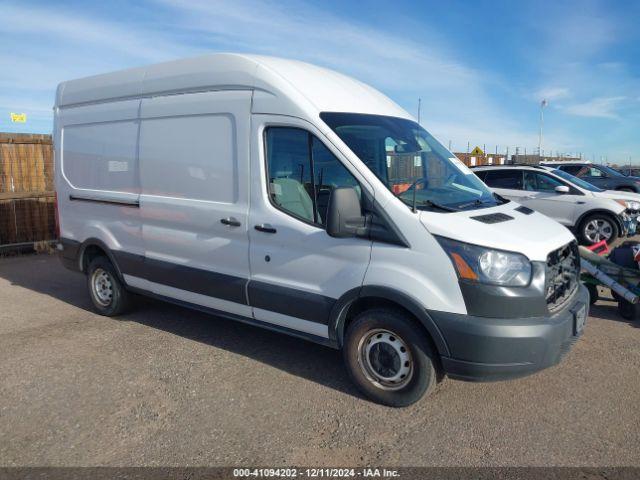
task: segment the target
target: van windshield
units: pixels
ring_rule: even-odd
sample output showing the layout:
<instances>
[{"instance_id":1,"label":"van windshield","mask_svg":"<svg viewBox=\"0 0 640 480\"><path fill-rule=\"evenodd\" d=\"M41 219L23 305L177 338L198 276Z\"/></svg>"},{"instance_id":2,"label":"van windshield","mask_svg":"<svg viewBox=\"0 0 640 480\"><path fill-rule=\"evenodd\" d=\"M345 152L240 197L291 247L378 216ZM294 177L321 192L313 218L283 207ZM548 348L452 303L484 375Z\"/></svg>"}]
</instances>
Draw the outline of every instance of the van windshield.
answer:
<instances>
[{"instance_id":1,"label":"van windshield","mask_svg":"<svg viewBox=\"0 0 640 480\"><path fill-rule=\"evenodd\" d=\"M365 114L322 112L320 117L382 182L393 194L412 207L415 196L416 208L440 211L464 210L493 206L501 203L486 186L458 159L417 123L410 120L393 117Z\"/></svg>"}]
</instances>

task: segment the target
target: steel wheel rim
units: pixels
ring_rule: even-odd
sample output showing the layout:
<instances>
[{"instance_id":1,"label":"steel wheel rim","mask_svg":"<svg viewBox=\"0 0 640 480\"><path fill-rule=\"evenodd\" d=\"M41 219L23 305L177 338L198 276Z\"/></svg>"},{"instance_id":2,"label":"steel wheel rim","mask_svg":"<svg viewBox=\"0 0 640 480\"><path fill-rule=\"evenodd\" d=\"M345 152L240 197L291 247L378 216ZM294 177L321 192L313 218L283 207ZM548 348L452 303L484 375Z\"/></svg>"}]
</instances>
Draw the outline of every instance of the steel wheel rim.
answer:
<instances>
[{"instance_id":1,"label":"steel wheel rim","mask_svg":"<svg viewBox=\"0 0 640 480\"><path fill-rule=\"evenodd\" d=\"M593 243L599 242L603 240L608 240L612 237L613 233L613 225L609 221L602 219L595 219L588 222L585 227L584 232L587 239Z\"/></svg>"},{"instance_id":2,"label":"steel wheel rim","mask_svg":"<svg viewBox=\"0 0 640 480\"><path fill-rule=\"evenodd\" d=\"M414 364L410 350L402 338L393 332L385 329L376 329L368 332L361 338L358 347L358 360L360 368L369 381L383 390L398 390L404 387L411 381L414 371Z\"/></svg>"},{"instance_id":3,"label":"steel wheel rim","mask_svg":"<svg viewBox=\"0 0 640 480\"><path fill-rule=\"evenodd\" d=\"M111 277L108 272L101 268L97 268L93 273L91 279L91 284L94 297L100 305L106 307L111 304L113 296L113 285Z\"/></svg>"}]
</instances>

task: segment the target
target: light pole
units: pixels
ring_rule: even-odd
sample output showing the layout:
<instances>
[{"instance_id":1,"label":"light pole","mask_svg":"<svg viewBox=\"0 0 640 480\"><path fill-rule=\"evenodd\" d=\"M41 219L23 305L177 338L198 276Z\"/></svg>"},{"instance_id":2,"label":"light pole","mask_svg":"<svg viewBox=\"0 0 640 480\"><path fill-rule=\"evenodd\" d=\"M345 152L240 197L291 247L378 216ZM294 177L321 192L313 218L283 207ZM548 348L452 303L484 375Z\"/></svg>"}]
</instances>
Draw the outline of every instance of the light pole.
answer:
<instances>
[{"instance_id":1,"label":"light pole","mask_svg":"<svg viewBox=\"0 0 640 480\"><path fill-rule=\"evenodd\" d=\"M541 154L542 141L543 135L543 110L547 105L547 100L543 99L540 104L540 116L539 133L538 152L539 158Z\"/></svg>"}]
</instances>

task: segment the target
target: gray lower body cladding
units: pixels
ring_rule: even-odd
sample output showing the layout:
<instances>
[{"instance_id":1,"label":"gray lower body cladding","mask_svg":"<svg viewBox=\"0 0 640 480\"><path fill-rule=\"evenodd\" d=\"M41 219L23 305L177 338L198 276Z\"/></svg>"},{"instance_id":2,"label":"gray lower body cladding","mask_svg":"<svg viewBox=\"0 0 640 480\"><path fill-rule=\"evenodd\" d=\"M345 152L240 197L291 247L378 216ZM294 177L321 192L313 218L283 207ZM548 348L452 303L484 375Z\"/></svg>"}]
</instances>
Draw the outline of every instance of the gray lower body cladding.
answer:
<instances>
[{"instance_id":1,"label":"gray lower body cladding","mask_svg":"<svg viewBox=\"0 0 640 480\"><path fill-rule=\"evenodd\" d=\"M422 310L418 304L408 309L418 316L423 324L434 326L430 330L432 337L437 333L436 344L444 370L452 378L475 381L502 380L526 375L556 364L577 338L573 333L575 309L582 305L588 306L588 292L581 286L564 308L552 315L538 314L538 302L542 302L540 289L536 286L539 295L519 299L530 307L535 316L520 318L525 312L508 298L509 305L501 304L502 295L485 297L485 302L508 314L508 318L456 314ZM322 296L243 279L231 278L217 273L173 265L122 252L108 251L118 269L125 273L157 281L199 293L242 303L330 326L330 333L334 333L336 322L333 305L343 302ZM61 240L63 247L60 257L65 267L80 271L79 257L83 248L77 241ZM351 300L364 296L376 296L375 287L365 287L352 296ZM390 297L406 307L409 300L400 295ZM331 335L328 345L339 348L340 341ZM327 339L308 337L311 341L327 344ZM204 311L201 306L175 302ZM473 302L478 306L483 295L479 295ZM262 323L251 319L246 319L257 325ZM483 313L491 312L485 305ZM244 293L247 284L248 298Z\"/></svg>"},{"instance_id":2,"label":"gray lower body cladding","mask_svg":"<svg viewBox=\"0 0 640 480\"><path fill-rule=\"evenodd\" d=\"M451 378L473 381L489 381L509 379L528 375L557 364L570 349L579 336L575 331L575 318L577 310L583 307L588 310L589 302L588 292L584 286L580 285L577 292L565 307L551 315L522 318L491 318L430 311L430 315L444 336L450 351L450 356L441 356L443 368Z\"/></svg>"}]
</instances>

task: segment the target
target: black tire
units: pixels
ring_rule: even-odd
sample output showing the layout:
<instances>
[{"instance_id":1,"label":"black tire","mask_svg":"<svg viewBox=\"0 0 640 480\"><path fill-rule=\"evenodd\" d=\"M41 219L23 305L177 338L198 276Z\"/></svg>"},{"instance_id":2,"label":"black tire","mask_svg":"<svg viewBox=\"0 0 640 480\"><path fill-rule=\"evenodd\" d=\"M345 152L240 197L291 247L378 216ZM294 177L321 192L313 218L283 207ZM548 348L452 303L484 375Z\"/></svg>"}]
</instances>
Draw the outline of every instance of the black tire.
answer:
<instances>
[{"instance_id":1,"label":"black tire","mask_svg":"<svg viewBox=\"0 0 640 480\"><path fill-rule=\"evenodd\" d=\"M620 314L623 318L627 320L634 321L640 319L640 303L633 304L622 298L619 298L618 303L618 310Z\"/></svg>"},{"instance_id":2,"label":"black tire","mask_svg":"<svg viewBox=\"0 0 640 480\"><path fill-rule=\"evenodd\" d=\"M586 283L584 284L588 291L589 292L590 302L591 305L595 304L599 298L599 293L596 284Z\"/></svg>"},{"instance_id":3,"label":"black tire","mask_svg":"<svg viewBox=\"0 0 640 480\"><path fill-rule=\"evenodd\" d=\"M104 256L99 256L92 260L87 270L87 284L91 300L97 313L106 316L116 316L125 312L129 307L131 303L131 295L124 287L117 274L115 269L109 259Z\"/></svg>"},{"instance_id":4,"label":"black tire","mask_svg":"<svg viewBox=\"0 0 640 480\"><path fill-rule=\"evenodd\" d=\"M588 229L593 222L604 222L610 226L612 232L609 238L606 240L609 245L613 243L618 237L620 233L618 226L615 220L612 216L605 213L595 213L585 217L581 222L578 228L578 238L581 244L586 245L591 245L598 242L589 238L590 236Z\"/></svg>"},{"instance_id":5,"label":"black tire","mask_svg":"<svg viewBox=\"0 0 640 480\"><path fill-rule=\"evenodd\" d=\"M634 193L638 193L633 188L629 187L623 187L616 189L618 191Z\"/></svg>"},{"instance_id":6,"label":"black tire","mask_svg":"<svg viewBox=\"0 0 640 480\"><path fill-rule=\"evenodd\" d=\"M398 311L380 308L368 310L358 315L348 326L343 347L344 361L351 379L364 395L378 403L393 407L402 407L410 405L432 392L437 380L436 357L430 341L422 326L406 315ZM393 378L389 375L401 375L408 367L410 372L396 381L385 384L377 383L375 379ZM391 374L386 376L375 372L377 368Z\"/></svg>"}]
</instances>

